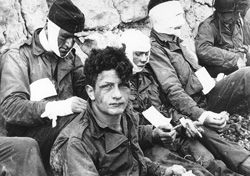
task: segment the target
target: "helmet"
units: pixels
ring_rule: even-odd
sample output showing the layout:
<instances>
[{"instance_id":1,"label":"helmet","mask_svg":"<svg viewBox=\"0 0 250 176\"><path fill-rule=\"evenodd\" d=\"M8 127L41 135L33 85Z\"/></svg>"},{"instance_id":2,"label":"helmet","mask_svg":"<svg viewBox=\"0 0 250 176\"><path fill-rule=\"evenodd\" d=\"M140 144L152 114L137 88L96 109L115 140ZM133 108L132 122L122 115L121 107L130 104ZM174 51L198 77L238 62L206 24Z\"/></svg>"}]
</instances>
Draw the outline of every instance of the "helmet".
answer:
<instances>
[{"instance_id":1,"label":"helmet","mask_svg":"<svg viewBox=\"0 0 250 176\"><path fill-rule=\"evenodd\" d=\"M245 11L248 7L249 0L215 0L214 4L214 8L215 8L217 12L240 12Z\"/></svg>"}]
</instances>

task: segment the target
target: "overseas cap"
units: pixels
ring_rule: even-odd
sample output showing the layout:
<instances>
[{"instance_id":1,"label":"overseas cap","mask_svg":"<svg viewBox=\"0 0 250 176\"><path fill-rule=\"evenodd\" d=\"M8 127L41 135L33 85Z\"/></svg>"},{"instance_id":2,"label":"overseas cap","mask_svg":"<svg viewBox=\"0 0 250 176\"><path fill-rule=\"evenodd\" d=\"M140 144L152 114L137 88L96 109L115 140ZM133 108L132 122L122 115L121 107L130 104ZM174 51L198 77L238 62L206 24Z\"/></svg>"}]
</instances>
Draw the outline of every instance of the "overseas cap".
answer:
<instances>
[{"instance_id":1,"label":"overseas cap","mask_svg":"<svg viewBox=\"0 0 250 176\"><path fill-rule=\"evenodd\" d=\"M74 5L71 0L56 0L52 5L49 12L48 17L51 21L61 28L71 33L76 33L82 31L84 28L85 19L84 15L79 8Z\"/></svg>"}]
</instances>

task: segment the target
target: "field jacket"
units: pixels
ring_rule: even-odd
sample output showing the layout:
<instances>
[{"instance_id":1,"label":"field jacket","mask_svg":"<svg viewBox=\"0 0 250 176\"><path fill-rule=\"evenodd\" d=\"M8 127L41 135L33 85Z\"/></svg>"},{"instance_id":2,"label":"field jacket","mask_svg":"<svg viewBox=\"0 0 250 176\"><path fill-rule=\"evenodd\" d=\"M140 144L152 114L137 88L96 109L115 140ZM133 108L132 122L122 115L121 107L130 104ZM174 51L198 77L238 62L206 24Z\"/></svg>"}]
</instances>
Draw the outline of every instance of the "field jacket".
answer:
<instances>
[{"instance_id":1,"label":"field jacket","mask_svg":"<svg viewBox=\"0 0 250 176\"><path fill-rule=\"evenodd\" d=\"M39 33L41 29L36 30L32 39L28 41L17 49L12 49L3 54L0 61L0 79L1 83L0 92L0 116L6 120L8 124L16 126L30 127L38 126L45 123L45 119L40 117L44 111L47 100L35 101L30 101L30 84L42 78L49 78L54 84L57 94L58 95L49 100L64 100L75 95L86 99L86 95L84 87L85 78L83 74L84 67L79 57L74 54L74 50L64 58L60 58L54 54L46 52L39 41Z\"/></svg>"},{"instance_id":2,"label":"field jacket","mask_svg":"<svg viewBox=\"0 0 250 176\"><path fill-rule=\"evenodd\" d=\"M195 73L200 67L197 62L181 43L182 42L179 38L174 36L156 32L153 28L151 34L151 51L149 64L153 71L163 92L165 93L167 101L165 104L167 106L172 106L173 112L185 115L189 117L193 120L197 120L204 111L204 108L206 108L206 98L202 92L203 88Z\"/></svg>"},{"instance_id":3,"label":"field jacket","mask_svg":"<svg viewBox=\"0 0 250 176\"><path fill-rule=\"evenodd\" d=\"M121 119L122 123L123 133L118 132L100 122L95 116L95 115L89 103L87 109L87 110L81 114L76 118L65 128L63 130L57 138L51 151L51 157L50 162L55 176L59 175L72 176L80 176L85 175L92 176L96 176L100 175L105 176L110 176L133 175L133 176L146 175L150 172L152 176L162 174L162 169L159 165L144 157L143 153L139 146L139 142L142 146L144 143L152 143L152 133L153 127L149 125L145 126L138 126L138 117L133 114L132 111L126 110Z\"/></svg>"},{"instance_id":4,"label":"field jacket","mask_svg":"<svg viewBox=\"0 0 250 176\"><path fill-rule=\"evenodd\" d=\"M195 45L198 58L201 65L206 67L206 68L212 77L217 77L218 73L223 73L227 75L238 69L237 62L239 58L243 59L245 52L246 54L246 58L250 58L248 54L241 49L243 45L243 35L242 24L241 20L238 20L233 30L228 30L225 25L219 19L219 18L214 15L212 15L202 22L201 22L199 26L197 35L195 38Z\"/></svg>"}]
</instances>

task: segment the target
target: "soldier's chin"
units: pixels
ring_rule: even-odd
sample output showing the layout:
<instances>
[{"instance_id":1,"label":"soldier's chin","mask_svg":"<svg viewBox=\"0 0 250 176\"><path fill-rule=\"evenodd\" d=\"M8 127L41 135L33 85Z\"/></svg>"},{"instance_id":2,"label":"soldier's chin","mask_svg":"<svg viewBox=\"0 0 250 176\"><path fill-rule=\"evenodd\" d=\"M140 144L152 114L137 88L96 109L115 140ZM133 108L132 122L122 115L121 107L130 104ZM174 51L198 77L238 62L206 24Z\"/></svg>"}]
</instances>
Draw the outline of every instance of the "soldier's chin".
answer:
<instances>
[{"instance_id":1,"label":"soldier's chin","mask_svg":"<svg viewBox=\"0 0 250 176\"><path fill-rule=\"evenodd\" d=\"M117 109L113 109L109 111L109 114L112 115L120 115L124 112L125 108L115 108Z\"/></svg>"}]
</instances>

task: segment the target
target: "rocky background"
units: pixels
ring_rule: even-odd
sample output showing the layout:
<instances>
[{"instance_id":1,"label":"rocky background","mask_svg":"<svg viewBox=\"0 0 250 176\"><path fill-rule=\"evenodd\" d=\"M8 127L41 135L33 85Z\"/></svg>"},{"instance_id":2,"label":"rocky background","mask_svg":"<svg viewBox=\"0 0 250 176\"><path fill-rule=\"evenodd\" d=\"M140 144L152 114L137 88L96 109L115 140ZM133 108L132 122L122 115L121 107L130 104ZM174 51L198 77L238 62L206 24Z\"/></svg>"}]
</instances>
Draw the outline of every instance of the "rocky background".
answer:
<instances>
[{"instance_id":1,"label":"rocky background","mask_svg":"<svg viewBox=\"0 0 250 176\"><path fill-rule=\"evenodd\" d=\"M97 33L102 46L109 45L118 38L121 32L129 28L135 28L139 29L148 35L151 27L148 19L147 6L149 0L71 0L84 12L86 19L86 30L96 34ZM26 39L30 38L34 30L44 25L49 8L54 0L0 0L0 54L7 50L9 48L16 47L23 43ZM199 23L209 16L213 13L213 0L180 0L185 11L186 24L183 28L182 38L186 39L187 43L191 50L195 51L194 46L193 39L196 34ZM250 133L249 112L243 110L240 106L235 114L231 114L227 128L221 132L221 136L238 143L250 151ZM79 55L84 59L86 57L77 46L75 46Z\"/></svg>"},{"instance_id":2,"label":"rocky background","mask_svg":"<svg viewBox=\"0 0 250 176\"><path fill-rule=\"evenodd\" d=\"M147 17L148 14L147 9L148 0L72 0L82 11L85 15L86 19L86 30L97 33L102 34L103 40L102 39L103 45L111 43L110 39L113 39L120 34L120 32L128 28L137 28L148 34L151 26ZM47 12L54 0L0 0L0 53L3 53L6 49L20 45L25 40L30 37L35 29L43 26L46 19ZM191 48L194 50L193 44L193 40L192 40L196 33L198 24L207 17L212 14L213 10L212 5L213 0L181 0L185 13L186 23L183 29L183 38L187 38Z\"/></svg>"}]
</instances>

